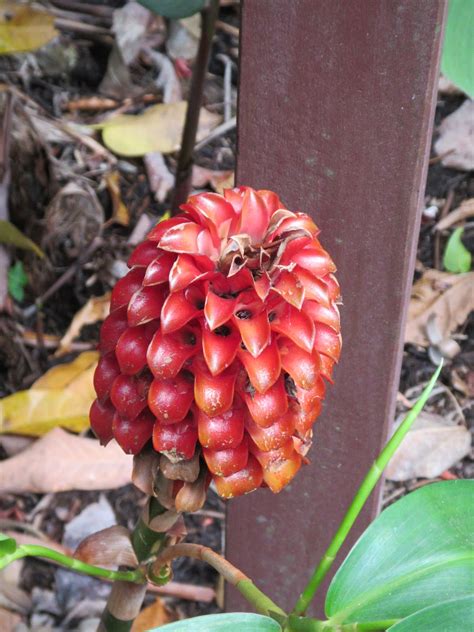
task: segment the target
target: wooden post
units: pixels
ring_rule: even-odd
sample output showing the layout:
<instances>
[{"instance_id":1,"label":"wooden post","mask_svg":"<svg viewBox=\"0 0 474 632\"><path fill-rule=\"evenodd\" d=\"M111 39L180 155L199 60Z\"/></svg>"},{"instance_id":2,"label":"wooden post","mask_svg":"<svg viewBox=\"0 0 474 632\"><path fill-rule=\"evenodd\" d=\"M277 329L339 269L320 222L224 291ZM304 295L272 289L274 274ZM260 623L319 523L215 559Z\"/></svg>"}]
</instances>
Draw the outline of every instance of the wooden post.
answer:
<instances>
[{"instance_id":1,"label":"wooden post","mask_svg":"<svg viewBox=\"0 0 474 632\"><path fill-rule=\"evenodd\" d=\"M343 354L324 412L317 426L310 465L305 467L291 486L276 496L265 490L231 502L228 507L227 555L283 608L291 607L328 543L364 475L385 440L392 419L400 369L406 307L412 279L434 111L445 6L443 0L244 0L242 8L237 183L276 190L290 209L311 213L322 230L321 241L335 258L344 301L342 310ZM379 494L374 495L349 542L351 546L379 507ZM230 588L227 595L227 609L247 609L240 597ZM339 561L348 552L349 544L340 554Z\"/></svg>"}]
</instances>

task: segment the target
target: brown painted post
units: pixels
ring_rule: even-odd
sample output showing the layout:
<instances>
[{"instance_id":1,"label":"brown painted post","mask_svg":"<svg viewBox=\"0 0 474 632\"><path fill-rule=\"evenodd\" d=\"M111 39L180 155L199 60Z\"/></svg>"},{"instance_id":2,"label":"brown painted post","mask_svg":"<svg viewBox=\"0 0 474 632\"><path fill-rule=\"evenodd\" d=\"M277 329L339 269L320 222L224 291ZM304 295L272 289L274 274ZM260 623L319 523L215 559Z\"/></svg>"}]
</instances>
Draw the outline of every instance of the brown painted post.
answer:
<instances>
[{"instance_id":1,"label":"brown painted post","mask_svg":"<svg viewBox=\"0 0 474 632\"><path fill-rule=\"evenodd\" d=\"M364 475L385 440L393 412L400 367L406 302L412 279L434 109L445 1L437 0L244 0L242 9L237 182L277 191L290 208L311 213L322 230L322 242L335 258L343 293L343 355L321 419L318 423L309 466L305 467L292 485L277 496L262 491L231 502L228 507L227 556L284 608L291 607L316 561L320 558ZM375 494L356 527L358 536L378 508L380 494ZM228 590L227 609L246 609L245 604L232 589Z\"/></svg>"}]
</instances>

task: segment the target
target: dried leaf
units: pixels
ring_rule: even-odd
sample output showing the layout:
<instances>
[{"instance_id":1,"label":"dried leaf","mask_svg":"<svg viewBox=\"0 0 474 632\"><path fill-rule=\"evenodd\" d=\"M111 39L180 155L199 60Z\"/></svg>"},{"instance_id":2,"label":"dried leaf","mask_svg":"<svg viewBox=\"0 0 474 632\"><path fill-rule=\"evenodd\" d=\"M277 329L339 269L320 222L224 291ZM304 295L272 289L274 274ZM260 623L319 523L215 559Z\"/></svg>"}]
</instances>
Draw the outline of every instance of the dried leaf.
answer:
<instances>
[{"instance_id":1,"label":"dried leaf","mask_svg":"<svg viewBox=\"0 0 474 632\"><path fill-rule=\"evenodd\" d=\"M443 265L446 270L453 273L463 273L468 272L471 268L472 255L462 242L462 236L464 231L464 227L458 227L452 233L447 243L443 257Z\"/></svg>"},{"instance_id":2,"label":"dried leaf","mask_svg":"<svg viewBox=\"0 0 474 632\"><path fill-rule=\"evenodd\" d=\"M177 617L171 615L170 611L166 607L161 599L157 598L155 602L149 606L143 609L134 622L131 629L131 632L147 632L147 631L175 620Z\"/></svg>"},{"instance_id":3,"label":"dried leaf","mask_svg":"<svg viewBox=\"0 0 474 632\"><path fill-rule=\"evenodd\" d=\"M92 324L105 319L109 312L110 306L110 297L111 293L109 292L99 297L91 297L87 302L75 315L65 334L60 341L58 350L56 351L55 356L60 356L70 351L72 341L80 334L80 332L83 326Z\"/></svg>"},{"instance_id":4,"label":"dried leaf","mask_svg":"<svg viewBox=\"0 0 474 632\"><path fill-rule=\"evenodd\" d=\"M14 246L21 249L32 251L38 256L42 258L45 256L44 252L30 239L23 234L19 229L10 222L6 220L0 220L0 243Z\"/></svg>"},{"instance_id":5,"label":"dried leaf","mask_svg":"<svg viewBox=\"0 0 474 632\"><path fill-rule=\"evenodd\" d=\"M0 1L0 54L8 54L31 51L36 49L42 46L54 38L58 34L54 27L54 16L53 16L42 10L35 9L27 5L20 6L18 2L10 2Z\"/></svg>"},{"instance_id":6,"label":"dried leaf","mask_svg":"<svg viewBox=\"0 0 474 632\"><path fill-rule=\"evenodd\" d=\"M152 106L141 114L135 115L120 115L110 119L96 128L101 128L104 142L108 148L120 155L132 157L139 157L151 152L171 153L179 149L187 106L185 100L170 104L159 104ZM219 116L202 108L201 110L197 140L204 138L219 123Z\"/></svg>"},{"instance_id":7,"label":"dried leaf","mask_svg":"<svg viewBox=\"0 0 474 632\"><path fill-rule=\"evenodd\" d=\"M138 561L131 542L130 533L124 526L114 525L91 534L81 541L74 554L74 557L86 563L101 566L128 566L134 568L138 566Z\"/></svg>"},{"instance_id":8,"label":"dried leaf","mask_svg":"<svg viewBox=\"0 0 474 632\"><path fill-rule=\"evenodd\" d=\"M209 183L214 190L219 193L222 193L223 189L228 188L232 188L234 185L234 172L231 170L225 170L223 171L207 169L194 164L192 175L192 186L196 188L203 188Z\"/></svg>"},{"instance_id":9,"label":"dried leaf","mask_svg":"<svg viewBox=\"0 0 474 632\"><path fill-rule=\"evenodd\" d=\"M474 217L474 198L470 198L463 201L459 207L453 211L443 218L435 225L434 230L441 231L451 227L451 226L471 217Z\"/></svg>"},{"instance_id":10,"label":"dried leaf","mask_svg":"<svg viewBox=\"0 0 474 632\"><path fill-rule=\"evenodd\" d=\"M130 222L130 213L121 196L120 185L120 175L118 171L113 171L108 173L105 178L108 190L112 201L113 209L112 221L126 227Z\"/></svg>"},{"instance_id":11,"label":"dried leaf","mask_svg":"<svg viewBox=\"0 0 474 632\"><path fill-rule=\"evenodd\" d=\"M98 353L94 351L81 353L73 362L56 366L51 369L35 382L29 390L20 391L0 400L0 433L6 432L39 436L57 426L61 426L77 432L89 427L89 409L95 398L95 392L93 386L93 375L98 358Z\"/></svg>"},{"instance_id":12,"label":"dried leaf","mask_svg":"<svg viewBox=\"0 0 474 632\"><path fill-rule=\"evenodd\" d=\"M408 317L404 341L428 347L429 342L426 333L426 327L430 316L436 318L436 323L442 339L447 339L460 325L464 323L468 315L474 308L474 293L472 289L474 282L474 273L458 274L451 274L434 270L428 270L423 275L414 285L412 289L412 294L408 310Z\"/></svg>"},{"instance_id":13,"label":"dried leaf","mask_svg":"<svg viewBox=\"0 0 474 632\"><path fill-rule=\"evenodd\" d=\"M438 155L443 156L442 161L443 166L466 171L474 169L474 144L472 140L474 132L474 101L466 100L458 109L444 119L440 126L439 131L440 135L434 146L435 151Z\"/></svg>"},{"instance_id":14,"label":"dried leaf","mask_svg":"<svg viewBox=\"0 0 474 632\"><path fill-rule=\"evenodd\" d=\"M386 470L386 475L389 480L398 481L403 481L415 478L435 478L470 453L471 433L463 426L455 423L439 415L422 412L392 458Z\"/></svg>"},{"instance_id":15,"label":"dried leaf","mask_svg":"<svg viewBox=\"0 0 474 632\"><path fill-rule=\"evenodd\" d=\"M105 449L96 440L73 435L59 428L55 428L27 449L16 456L0 462L0 493L54 493L73 489L88 490L114 489L130 482L132 464L132 457L124 454L120 447L114 442L109 443Z\"/></svg>"}]
</instances>

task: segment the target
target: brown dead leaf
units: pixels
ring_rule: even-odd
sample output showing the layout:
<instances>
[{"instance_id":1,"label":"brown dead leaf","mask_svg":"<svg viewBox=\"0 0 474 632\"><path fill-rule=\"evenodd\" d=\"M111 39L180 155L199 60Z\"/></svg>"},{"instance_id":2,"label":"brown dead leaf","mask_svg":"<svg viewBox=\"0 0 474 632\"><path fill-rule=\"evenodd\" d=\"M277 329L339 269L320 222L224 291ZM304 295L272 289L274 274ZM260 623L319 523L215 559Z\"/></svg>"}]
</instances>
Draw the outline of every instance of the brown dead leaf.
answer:
<instances>
[{"instance_id":1,"label":"brown dead leaf","mask_svg":"<svg viewBox=\"0 0 474 632\"><path fill-rule=\"evenodd\" d=\"M214 190L219 193L222 193L223 189L228 188L232 188L234 185L234 172L231 170L218 171L220 170L211 170L194 164L192 175L192 186L196 188L203 188L209 183Z\"/></svg>"},{"instance_id":2,"label":"brown dead leaf","mask_svg":"<svg viewBox=\"0 0 474 632\"><path fill-rule=\"evenodd\" d=\"M72 489L91 490L114 489L130 482L132 467L132 457L124 454L120 447L113 441L104 448L96 440L73 435L59 428L55 428L24 451L16 456L0 462L0 493L55 493Z\"/></svg>"},{"instance_id":3,"label":"brown dead leaf","mask_svg":"<svg viewBox=\"0 0 474 632\"><path fill-rule=\"evenodd\" d=\"M58 357L70 351L72 342L80 333L83 326L95 323L105 319L109 312L110 306L110 297L111 293L108 292L102 296L90 298L87 302L75 315L65 334L60 341L59 347L54 355Z\"/></svg>"},{"instance_id":4,"label":"brown dead leaf","mask_svg":"<svg viewBox=\"0 0 474 632\"><path fill-rule=\"evenodd\" d=\"M459 207L440 220L435 226L434 229L438 231L441 231L461 222L464 220L474 216L474 198L470 198L463 201Z\"/></svg>"},{"instance_id":5,"label":"brown dead leaf","mask_svg":"<svg viewBox=\"0 0 474 632\"><path fill-rule=\"evenodd\" d=\"M126 227L130 222L130 213L121 196L120 185L120 175L117 170L110 172L106 175L105 179L109 193L111 197L113 208L113 213L111 221Z\"/></svg>"},{"instance_id":6,"label":"brown dead leaf","mask_svg":"<svg viewBox=\"0 0 474 632\"><path fill-rule=\"evenodd\" d=\"M426 327L430 318L435 320L437 327L442 339L447 339L458 327L464 323L468 315L474 308L474 272L463 274L452 274L428 269L419 280L414 284L408 310L408 317L404 341L428 347L429 343L426 332Z\"/></svg>"},{"instance_id":7,"label":"brown dead leaf","mask_svg":"<svg viewBox=\"0 0 474 632\"><path fill-rule=\"evenodd\" d=\"M156 627L164 625L177 619L165 605L161 599L157 598L155 602L148 607L144 608L135 620L132 626L131 632L146 632Z\"/></svg>"},{"instance_id":8,"label":"brown dead leaf","mask_svg":"<svg viewBox=\"0 0 474 632\"><path fill-rule=\"evenodd\" d=\"M2 623L2 632L14 632L21 623L23 618L18 614L4 608L0 607L0 620Z\"/></svg>"}]
</instances>

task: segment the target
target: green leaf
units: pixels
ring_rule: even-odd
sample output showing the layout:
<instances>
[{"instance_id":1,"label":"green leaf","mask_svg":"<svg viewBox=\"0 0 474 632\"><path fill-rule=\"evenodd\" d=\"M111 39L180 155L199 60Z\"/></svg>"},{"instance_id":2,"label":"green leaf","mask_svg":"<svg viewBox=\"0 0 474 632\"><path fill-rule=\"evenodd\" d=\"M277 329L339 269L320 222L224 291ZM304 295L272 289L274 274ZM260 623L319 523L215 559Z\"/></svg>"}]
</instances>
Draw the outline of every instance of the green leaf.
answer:
<instances>
[{"instance_id":1,"label":"green leaf","mask_svg":"<svg viewBox=\"0 0 474 632\"><path fill-rule=\"evenodd\" d=\"M474 39L474 2L470 0L450 0L445 35L441 66L443 74L472 98L474 97L474 57L472 47Z\"/></svg>"},{"instance_id":2,"label":"green leaf","mask_svg":"<svg viewBox=\"0 0 474 632\"><path fill-rule=\"evenodd\" d=\"M14 246L21 249L33 251L41 258L45 256L43 251L30 239L23 234L17 227L7 220L0 220L0 243Z\"/></svg>"},{"instance_id":3,"label":"green leaf","mask_svg":"<svg viewBox=\"0 0 474 632\"><path fill-rule=\"evenodd\" d=\"M430 484L408 495L384 511L369 527L354 546L331 582L326 599L326 615L335 623L365 622L376 620L390 620L404 618L423 608L454 598L473 595L474 589L474 481L458 480Z\"/></svg>"},{"instance_id":4,"label":"green leaf","mask_svg":"<svg viewBox=\"0 0 474 632\"><path fill-rule=\"evenodd\" d=\"M461 239L464 229L460 227L454 230L447 243L443 258L443 264L445 269L453 273L464 273L470 271L472 258L471 254L464 245Z\"/></svg>"},{"instance_id":5,"label":"green leaf","mask_svg":"<svg viewBox=\"0 0 474 632\"><path fill-rule=\"evenodd\" d=\"M28 278L24 271L23 265L19 260L8 270L8 286L9 292L14 299L21 302L24 298L24 288L28 282Z\"/></svg>"},{"instance_id":6,"label":"green leaf","mask_svg":"<svg viewBox=\"0 0 474 632\"><path fill-rule=\"evenodd\" d=\"M169 19L180 19L188 17L202 10L206 3L206 0L138 0L140 4L141 4L151 11Z\"/></svg>"},{"instance_id":7,"label":"green leaf","mask_svg":"<svg viewBox=\"0 0 474 632\"><path fill-rule=\"evenodd\" d=\"M459 632L463 630L467 630L469 626L474 620L474 596L468 596L446 601L424 609L406 618L389 628L389 632Z\"/></svg>"},{"instance_id":8,"label":"green leaf","mask_svg":"<svg viewBox=\"0 0 474 632\"><path fill-rule=\"evenodd\" d=\"M270 618L262 615L242 613L232 613L230 614L221 614L200 616L162 626L149 631L150 632L233 632L240 630L247 632L281 632L281 627L277 622Z\"/></svg>"},{"instance_id":9,"label":"green leaf","mask_svg":"<svg viewBox=\"0 0 474 632\"><path fill-rule=\"evenodd\" d=\"M0 558L6 555L9 555L15 552L17 545L16 540L2 533L0 533Z\"/></svg>"}]
</instances>

